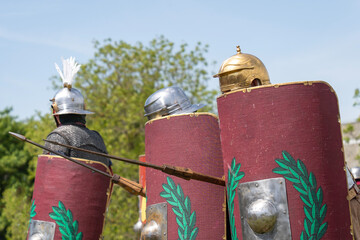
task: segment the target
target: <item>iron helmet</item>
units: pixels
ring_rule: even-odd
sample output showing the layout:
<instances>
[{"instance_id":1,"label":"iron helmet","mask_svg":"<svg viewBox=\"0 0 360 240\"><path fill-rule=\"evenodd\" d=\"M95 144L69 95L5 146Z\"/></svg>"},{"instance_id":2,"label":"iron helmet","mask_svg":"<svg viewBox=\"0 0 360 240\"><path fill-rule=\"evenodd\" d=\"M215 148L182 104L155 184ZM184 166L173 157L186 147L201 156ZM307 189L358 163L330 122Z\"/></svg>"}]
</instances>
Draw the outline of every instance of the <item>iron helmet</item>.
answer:
<instances>
[{"instance_id":1,"label":"iron helmet","mask_svg":"<svg viewBox=\"0 0 360 240\"><path fill-rule=\"evenodd\" d=\"M57 70L63 82L64 88L60 90L55 94L54 98L50 100L52 103L52 107L54 111L53 115L72 114L77 114L81 115L88 114L94 114L92 112L85 110L84 98L80 91L72 87L72 83L74 78L76 74L80 69L80 65L75 62L75 58L70 57L69 59L62 59L63 66L63 70L62 72L55 62L56 71Z\"/></svg>"},{"instance_id":2,"label":"iron helmet","mask_svg":"<svg viewBox=\"0 0 360 240\"><path fill-rule=\"evenodd\" d=\"M240 47L237 45L237 53L223 62L220 68L219 73L212 77L219 77L220 86L222 93L238 89L246 88L254 86L271 84L268 73L264 65L261 60L254 56L249 54L241 53Z\"/></svg>"},{"instance_id":3,"label":"iron helmet","mask_svg":"<svg viewBox=\"0 0 360 240\"><path fill-rule=\"evenodd\" d=\"M176 86L172 86L165 88L161 89L149 96L144 105L145 115L149 120L160 117L169 115L190 113L194 112L201 108L205 106L205 104L191 104L189 99L181 88Z\"/></svg>"}]
</instances>

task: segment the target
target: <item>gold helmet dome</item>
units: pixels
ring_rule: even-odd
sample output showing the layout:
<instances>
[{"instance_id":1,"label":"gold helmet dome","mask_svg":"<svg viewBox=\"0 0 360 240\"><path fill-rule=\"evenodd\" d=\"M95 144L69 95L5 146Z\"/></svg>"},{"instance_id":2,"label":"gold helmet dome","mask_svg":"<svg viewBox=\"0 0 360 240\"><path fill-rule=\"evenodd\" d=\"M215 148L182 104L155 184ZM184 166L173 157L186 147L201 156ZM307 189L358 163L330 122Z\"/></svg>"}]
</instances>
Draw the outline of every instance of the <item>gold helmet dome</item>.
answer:
<instances>
[{"instance_id":1,"label":"gold helmet dome","mask_svg":"<svg viewBox=\"0 0 360 240\"><path fill-rule=\"evenodd\" d=\"M214 77L219 77L220 86L222 93L227 92L238 89L247 88L254 86L270 84L270 79L267 70L261 60L254 56L250 54L242 53L239 46L237 46L237 53L223 62L221 66L218 74L214 75Z\"/></svg>"}]
</instances>

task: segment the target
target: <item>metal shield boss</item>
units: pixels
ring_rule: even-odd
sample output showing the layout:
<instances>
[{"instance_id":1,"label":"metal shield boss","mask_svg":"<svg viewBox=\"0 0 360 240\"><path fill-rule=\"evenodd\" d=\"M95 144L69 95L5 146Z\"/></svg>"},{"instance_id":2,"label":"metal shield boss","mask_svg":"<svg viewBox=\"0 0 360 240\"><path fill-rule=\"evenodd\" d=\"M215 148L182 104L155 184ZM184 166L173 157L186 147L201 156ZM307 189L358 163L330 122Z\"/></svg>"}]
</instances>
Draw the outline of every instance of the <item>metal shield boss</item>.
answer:
<instances>
[{"instance_id":1,"label":"metal shield boss","mask_svg":"<svg viewBox=\"0 0 360 240\"><path fill-rule=\"evenodd\" d=\"M221 95L217 100L221 134L221 141L227 190L229 218L232 239L260 240L269 239L283 240L296 239L328 239L332 240L347 239L352 239L349 203L347 199L347 185L339 114L337 97L332 88L326 82L298 82L292 83L262 86L234 91Z\"/></svg>"},{"instance_id":2,"label":"metal shield boss","mask_svg":"<svg viewBox=\"0 0 360 240\"><path fill-rule=\"evenodd\" d=\"M102 234L106 209L110 198L112 186L111 180L106 177L58 156L50 155L40 155L38 159L34 187L30 217L30 225L28 235L28 239L56 240L67 239L88 239L96 240L100 239ZM103 163L82 159L75 159L110 174L111 170Z\"/></svg>"},{"instance_id":3,"label":"metal shield boss","mask_svg":"<svg viewBox=\"0 0 360 240\"><path fill-rule=\"evenodd\" d=\"M193 180L187 180L166 174L157 170L146 168L147 207L146 212L146 224L143 229L141 239L223 239L225 234L225 197L224 187L204 182ZM189 168L194 171L219 178L223 177L223 168L218 120L215 115L207 113L191 113L164 117L148 121L145 127L145 142L146 162L161 165L165 164Z\"/></svg>"}]
</instances>

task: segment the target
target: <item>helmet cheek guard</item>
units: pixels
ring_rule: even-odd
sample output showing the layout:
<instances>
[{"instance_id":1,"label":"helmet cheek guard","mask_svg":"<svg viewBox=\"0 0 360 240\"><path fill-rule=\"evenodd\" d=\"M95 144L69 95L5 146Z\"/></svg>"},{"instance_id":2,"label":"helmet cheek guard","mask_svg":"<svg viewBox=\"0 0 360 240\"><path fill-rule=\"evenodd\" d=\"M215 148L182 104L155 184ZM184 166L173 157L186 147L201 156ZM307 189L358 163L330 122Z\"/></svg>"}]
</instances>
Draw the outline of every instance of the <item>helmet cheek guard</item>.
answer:
<instances>
[{"instance_id":1,"label":"helmet cheek guard","mask_svg":"<svg viewBox=\"0 0 360 240\"><path fill-rule=\"evenodd\" d=\"M53 103L51 106L53 110L53 112L54 114L58 112L59 110L56 102L54 100Z\"/></svg>"}]
</instances>

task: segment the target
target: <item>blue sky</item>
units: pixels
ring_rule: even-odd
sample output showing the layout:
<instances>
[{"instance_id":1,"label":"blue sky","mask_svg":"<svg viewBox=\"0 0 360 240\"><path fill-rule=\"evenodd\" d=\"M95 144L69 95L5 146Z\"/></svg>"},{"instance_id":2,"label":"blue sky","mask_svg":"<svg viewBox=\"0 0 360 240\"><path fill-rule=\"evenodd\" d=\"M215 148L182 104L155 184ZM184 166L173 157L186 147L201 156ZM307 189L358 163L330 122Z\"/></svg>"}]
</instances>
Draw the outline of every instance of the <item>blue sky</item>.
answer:
<instances>
[{"instance_id":1,"label":"blue sky","mask_svg":"<svg viewBox=\"0 0 360 240\"><path fill-rule=\"evenodd\" d=\"M337 93L339 100L342 122L353 122L360 114L360 108L352 107L354 88L360 88L360 1L310 1L306 0L300 1L187 1L119 1L65 1L0 1L0 82L2 89L0 96L0 110L8 106L14 107L13 113L23 119L32 116L36 110L44 113L50 110L49 100L56 93L51 88L50 77L57 74L53 62L60 63L60 58L74 56L82 64L94 55L93 40L101 41L107 38L134 43L140 41L146 44L152 39L161 35L178 44L187 43L192 46L199 41L210 46L207 56L209 62L218 62L208 68L211 73L217 72L222 62L235 53L235 46L240 44L242 52L252 54L260 58L267 67L272 83L279 83L314 80L322 80L331 84ZM214 79L208 84L213 88L218 88L218 79Z\"/></svg>"}]
</instances>

